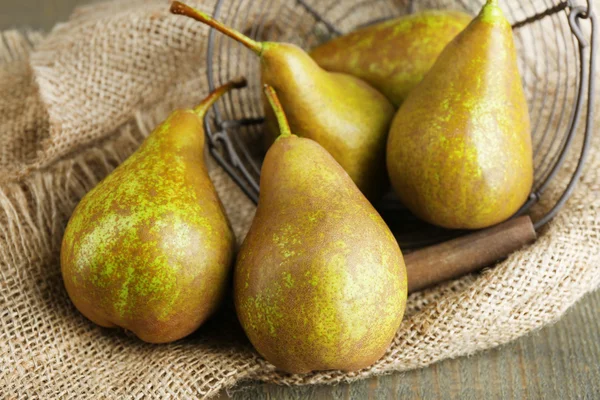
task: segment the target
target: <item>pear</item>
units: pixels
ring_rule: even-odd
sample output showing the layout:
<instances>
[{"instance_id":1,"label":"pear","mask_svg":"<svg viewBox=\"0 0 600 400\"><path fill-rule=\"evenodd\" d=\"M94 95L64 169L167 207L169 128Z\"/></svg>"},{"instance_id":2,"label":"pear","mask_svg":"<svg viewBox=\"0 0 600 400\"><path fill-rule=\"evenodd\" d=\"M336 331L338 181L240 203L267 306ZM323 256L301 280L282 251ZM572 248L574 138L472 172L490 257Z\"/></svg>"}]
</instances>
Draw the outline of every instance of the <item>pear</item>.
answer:
<instances>
[{"instance_id":1,"label":"pear","mask_svg":"<svg viewBox=\"0 0 600 400\"><path fill-rule=\"evenodd\" d=\"M403 202L414 214L433 224L448 228L478 229L493 225L512 216L527 199L532 186L533 173L529 115L516 60L516 55L511 28L495 0L488 0L478 16L446 47L424 79L409 95L396 114L390 132L387 148L387 166L393 188Z\"/></svg>"},{"instance_id":2,"label":"pear","mask_svg":"<svg viewBox=\"0 0 600 400\"><path fill-rule=\"evenodd\" d=\"M280 124L281 134L268 151L262 167L259 202L255 218L239 252L234 273L234 299L238 317L248 337L258 352L279 369L292 373L334 369L353 371L369 366L384 354L395 334L402 319L407 297L406 270L401 252L394 237L380 216L333 157L317 142L291 134L284 113L273 88L267 87L266 92Z\"/></svg>"},{"instance_id":3,"label":"pear","mask_svg":"<svg viewBox=\"0 0 600 400\"><path fill-rule=\"evenodd\" d=\"M182 338L197 329L218 307L226 291L231 273L235 240L223 208L207 172L203 157L205 136L203 128L203 118L209 106L230 89L245 86L245 80L237 80L218 88L193 110L176 110L146 138L137 151L83 197L68 222L61 246L61 270L67 292L77 309L90 320L103 327L121 327L132 332L144 341L154 343L170 342Z\"/></svg>"},{"instance_id":4,"label":"pear","mask_svg":"<svg viewBox=\"0 0 600 400\"><path fill-rule=\"evenodd\" d=\"M362 79L380 91L398 108L408 94L423 78L446 45L469 24L473 17L461 12L438 10L428 10L368 26L331 40L313 49L309 54L321 67L329 71L345 73Z\"/></svg>"},{"instance_id":5,"label":"pear","mask_svg":"<svg viewBox=\"0 0 600 400\"><path fill-rule=\"evenodd\" d=\"M393 106L382 94L363 81L350 75L328 72L319 67L309 55L300 48L292 44L272 42L257 42L215 20L208 15L176 1L171 6L172 13L185 15L209 25L233 38L253 51L260 57L262 81L276 89L292 130L298 135L315 140L325 148L347 172L355 183L370 200L375 202L388 186L385 164L385 150L388 131L394 112ZM269 146L278 134L277 121L266 102L265 109L268 130L266 141Z\"/></svg>"}]
</instances>

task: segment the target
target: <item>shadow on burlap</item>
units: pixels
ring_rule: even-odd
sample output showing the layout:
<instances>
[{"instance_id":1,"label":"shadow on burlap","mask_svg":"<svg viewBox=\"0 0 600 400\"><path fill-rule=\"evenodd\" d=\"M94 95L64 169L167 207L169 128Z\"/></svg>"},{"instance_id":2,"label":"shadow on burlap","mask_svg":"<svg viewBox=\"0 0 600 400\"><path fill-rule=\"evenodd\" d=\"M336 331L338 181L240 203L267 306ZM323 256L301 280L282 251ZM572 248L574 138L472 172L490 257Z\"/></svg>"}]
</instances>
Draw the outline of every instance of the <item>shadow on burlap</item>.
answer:
<instances>
[{"instance_id":1,"label":"shadow on burlap","mask_svg":"<svg viewBox=\"0 0 600 400\"><path fill-rule=\"evenodd\" d=\"M371 367L354 373L330 372L301 375L281 374L254 352L236 321L231 304L226 304L218 315L190 337L168 345L149 345L118 331L99 328L81 316L71 304L62 284L58 255L63 230L77 200L135 150L154 125L176 106L190 106L206 95L205 62L207 28L193 21L168 15L166 2L136 0L125 3L107 3L77 10L68 23L57 27L46 37L36 33L5 32L0 43L0 289L0 398L15 395L40 398L155 397L170 395L177 398L210 396L243 380L258 380L288 385L350 381L373 375L422 367L449 357L456 357L505 343L558 319L577 300L600 285L600 164L597 139L585 174L573 196L561 213L544 229L535 245L515 253L494 268L410 296L404 321L386 355ZM212 176L240 242L249 225L255 208L219 167L209 160ZM537 213L559 195L574 165L573 158L554 182ZM211 12L213 0L201 6Z\"/></svg>"}]
</instances>

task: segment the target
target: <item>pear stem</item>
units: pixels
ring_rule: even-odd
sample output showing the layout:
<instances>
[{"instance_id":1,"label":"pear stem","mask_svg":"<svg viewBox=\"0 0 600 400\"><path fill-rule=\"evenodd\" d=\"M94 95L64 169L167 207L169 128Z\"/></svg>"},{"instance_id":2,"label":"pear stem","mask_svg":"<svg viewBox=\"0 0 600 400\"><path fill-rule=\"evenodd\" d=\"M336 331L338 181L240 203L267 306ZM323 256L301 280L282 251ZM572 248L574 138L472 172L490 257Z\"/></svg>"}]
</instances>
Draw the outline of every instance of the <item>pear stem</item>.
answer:
<instances>
[{"instance_id":1,"label":"pear stem","mask_svg":"<svg viewBox=\"0 0 600 400\"><path fill-rule=\"evenodd\" d=\"M234 29L226 26L209 15L201 11L191 7L178 1L173 1L170 8L170 12L173 14L184 15L208 25L239 42L260 56L263 48L262 43L254 40Z\"/></svg>"},{"instance_id":2,"label":"pear stem","mask_svg":"<svg viewBox=\"0 0 600 400\"><path fill-rule=\"evenodd\" d=\"M265 84L264 87L264 92L267 98L267 99L273 110L277 119L280 130L280 134L279 137L286 137L292 135L288 120L284 112L275 90L272 86Z\"/></svg>"},{"instance_id":3,"label":"pear stem","mask_svg":"<svg viewBox=\"0 0 600 400\"><path fill-rule=\"evenodd\" d=\"M241 77L233 80L217 88L213 91L199 104L193 110L198 116L203 117L210 106L211 106L224 94L235 88L241 88L246 86L247 82L245 78Z\"/></svg>"},{"instance_id":4,"label":"pear stem","mask_svg":"<svg viewBox=\"0 0 600 400\"><path fill-rule=\"evenodd\" d=\"M498 0L487 0L486 5L489 5L498 6Z\"/></svg>"}]
</instances>

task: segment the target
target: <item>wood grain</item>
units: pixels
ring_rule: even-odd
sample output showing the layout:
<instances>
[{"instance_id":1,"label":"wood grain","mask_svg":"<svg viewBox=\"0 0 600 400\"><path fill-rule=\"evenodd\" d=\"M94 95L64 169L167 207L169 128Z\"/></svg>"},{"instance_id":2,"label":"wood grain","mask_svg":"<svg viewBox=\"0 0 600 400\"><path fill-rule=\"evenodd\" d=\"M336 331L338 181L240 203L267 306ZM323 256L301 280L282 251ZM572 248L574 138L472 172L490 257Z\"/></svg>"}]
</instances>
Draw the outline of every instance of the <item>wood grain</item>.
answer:
<instances>
[{"instance_id":1,"label":"wood grain","mask_svg":"<svg viewBox=\"0 0 600 400\"><path fill-rule=\"evenodd\" d=\"M411 252L404 257L406 265L408 278L408 292L412 293L448 280L457 278L479 270L497 261L505 258L510 254L535 240L537 236L530 217L526 215L503 222L495 226L464 235L448 241Z\"/></svg>"},{"instance_id":2,"label":"wood grain","mask_svg":"<svg viewBox=\"0 0 600 400\"><path fill-rule=\"evenodd\" d=\"M260 384L247 384L232 393L232 399L305 399L310 400L333 399L345 400L350 399L478 399L600 399L600 290L586 297L576 305L557 323L507 345L471 356L441 362L424 369L378 377L353 383L333 386L288 387ZM97 0L22 0L18 1L3 1L0 7L0 29L25 28L48 30L57 22L66 20L75 5L90 3ZM231 398L224 391L216 398L223 399Z\"/></svg>"}]
</instances>

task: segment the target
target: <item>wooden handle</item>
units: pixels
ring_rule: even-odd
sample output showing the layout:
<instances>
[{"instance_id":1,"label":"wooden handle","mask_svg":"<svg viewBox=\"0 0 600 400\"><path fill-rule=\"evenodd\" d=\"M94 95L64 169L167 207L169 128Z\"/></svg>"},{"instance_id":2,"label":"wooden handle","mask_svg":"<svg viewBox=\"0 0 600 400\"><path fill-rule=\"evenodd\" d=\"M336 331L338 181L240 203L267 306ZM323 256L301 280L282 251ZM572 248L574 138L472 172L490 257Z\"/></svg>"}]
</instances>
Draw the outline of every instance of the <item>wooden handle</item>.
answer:
<instances>
[{"instance_id":1,"label":"wooden handle","mask_svg":"<svg viewBox=\"0 0 600 400\"><path fill-rule=\"evenodd\" d=\"M498 225L439 244L418 250L404 256L408 277L408 293L414 292L447 280L459 277L478 270L508 256L511 253L534 241L537 236L531 220L529 216L522 216L507 221Z\"/></svg>"}]
</instances>

